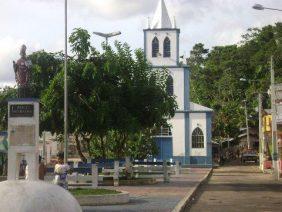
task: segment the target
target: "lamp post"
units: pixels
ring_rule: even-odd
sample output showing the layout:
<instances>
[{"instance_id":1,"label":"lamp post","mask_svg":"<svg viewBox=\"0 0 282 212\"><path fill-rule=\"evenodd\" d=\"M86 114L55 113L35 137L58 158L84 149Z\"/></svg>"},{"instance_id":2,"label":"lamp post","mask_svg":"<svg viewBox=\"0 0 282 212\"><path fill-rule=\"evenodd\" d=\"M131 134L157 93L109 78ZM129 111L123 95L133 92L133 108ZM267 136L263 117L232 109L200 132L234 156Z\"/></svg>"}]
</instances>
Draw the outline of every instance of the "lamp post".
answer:
<instances>
[{"instance_id":1,"label":"lamp post","mask_svg":"<svg viewBox=\"0 0 282 212\"><path fill-rule=\"evenodd\" d=\"M274 176L276 180L279 180L280 176L278 165L278 156L277 135L277 129L276 116L277 116L275 104L276 97L275 94L275 79L273 63L273 56L271 56L271 99L272 119L272 161L274 172ZM260 10L265 10L263 9L269 10L273 10L282 12L282 9L272 8L264 7L264 6L259 4L255 4L253 7L253 9Z\"/></svg>"},{"instance_id":2,"label":"lamp post","mask_svg":"<svg viewBox=\"0 0 282 212\"><path fill-rule=\"evenodd\" d=\"M282 11L282 9L272 8L264 7L263 5L259 4L255 4L253 7L253 9L260 10L269 10Z\"/></svg>"},{"instance_id":3,"label":"lamp post","mask_svg":"<svg viewBox=\"0 0 282 212\"><path fill-rule=\"evenodd\" d=\"M273 60L273 56L271 56L271 98L272 124L272 160L274 172L274 176L276 180L279 180L280 175L279 177L278 160L278 156L277 135L277 124L276 119L277 115L275 103L276 98L275 91L275 78Z\"/></svg>"},{"instance_id":4,"label":"lamp post","mask_svg":"<svg viewBox=\"0 0 282 212\"><path fill-rule=\"evenodd\" d=\"M106 40L106 46L108 46L108 39L111 37L117 36L121 34L121 33L119 30L118 32L106 33L97 32L93 32L93 34L95 34L99 36L104 37Z\"/></svg>"},{"instance_id":5,"label":"lamp post","mask_svg":"<svg viewBox=\"0 0 282 212\"><path fill-rule=\"evenodd\" d=\"M67 0L65 0L65 48L64 67L64 163L67 163L68 159L68 91L67 72Z\"/></svg>"}]
</instances>

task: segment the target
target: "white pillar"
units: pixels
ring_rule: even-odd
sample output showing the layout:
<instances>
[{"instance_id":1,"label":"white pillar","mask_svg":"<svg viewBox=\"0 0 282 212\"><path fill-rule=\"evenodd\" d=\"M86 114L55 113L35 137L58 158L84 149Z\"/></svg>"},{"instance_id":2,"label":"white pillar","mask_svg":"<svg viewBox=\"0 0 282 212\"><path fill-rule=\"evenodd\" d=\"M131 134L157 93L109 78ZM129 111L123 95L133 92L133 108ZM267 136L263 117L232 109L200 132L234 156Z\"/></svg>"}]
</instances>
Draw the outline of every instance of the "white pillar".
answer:
<instances>
[{"instance_id":1,"label":"white pillar","mask_svg":"<svg viewBox=\"0 0 282 212\"><path fill-rule=\"evenodd\" d=\"M92 188L97 188L98 186L98 168L97 164L92 164Z\"/></svg>"},{"instance_id":2,"label":"white pillar","mask_svg":"<svg viewBox=\"0 0 282 212\"><path fill-rule=\"evenodd\" d=\"M8 166L7 179L10 180L16 180L18 177L19 173L17 175L17 172L19 172L19 166L20 161L19 157L15 156L16 152L15 152L11 149L9 149L8 152Z\"/></svg>"},{"instance_id":3,"label":"white pillar","mask_svg":"<svg viewBox=\"0 0 282 212\"><path fill-rule=\"evenodd\" d=\"M38 166L39 164L39 157L37 153L30 152L25 154L28 167L28 180L33 180L31 181L38 180L39 178Z\"/></svg>"},{"instance_id":4,"label":"white pillar","mask_svg":"<svg viewBox=\"0 0 282 212\"><path fill-rule=\"evenodd\" d=\"M181 162L177 161L175 163L175 175L178 176L180 175L180 163Z\"/></svg>"},{"instance_id":5,"label":"white pillar","mask_svg":"<svg viewBox=\"0 0 282 212\"><path fill-rule=\"evenodd\" d=\"M163 164L163 173L164 183L168 183L169 182L169 178L168 171L167 161L164 161Z\"/></svg>"},{"instance_id":6,"label":"white pillar","mask_svg":"<svg viewBox=\"0 0 282 212\"><path fill-rule=\"evenodd\" d=\"M46 145L46 162L48 165L51 161L51 146L50 145Z\"/></svg>"},{"instance_id":7,"label":"white pillar","mask_svg":"<svg viewBox=\"0 0 282 212\"><path fill-rule=\"evenodd\" d=\"M119 186L119 161L114 161L114 174L113 178L114 182L114 186Z\"/></svg>"}]
</instances>

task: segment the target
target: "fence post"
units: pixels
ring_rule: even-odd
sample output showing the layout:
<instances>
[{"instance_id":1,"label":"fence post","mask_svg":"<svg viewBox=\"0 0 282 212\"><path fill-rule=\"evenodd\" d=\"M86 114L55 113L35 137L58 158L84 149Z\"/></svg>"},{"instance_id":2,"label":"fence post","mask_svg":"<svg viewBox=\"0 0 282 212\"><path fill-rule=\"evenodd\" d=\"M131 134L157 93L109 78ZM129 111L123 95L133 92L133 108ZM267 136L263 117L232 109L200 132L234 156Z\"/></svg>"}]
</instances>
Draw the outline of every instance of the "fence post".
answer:
<instances>
[{"instance_id":1,"label":"fence post","mask_svg":"<svg viewBox=\"0 0 282 212\"><path fill-rule=\"evenodd\" d=\"M163 161L163 171L164 183L168 183L169 182L169 178L168 171L167 161L165 161L167 160Z\"/></svg>"},{"instance_id":2,"label":"fence post","mask_svg":"<svg viewBox=\"0 0 282 212\"><path fill-rule=\"evenodd\" d=\"M97 188L98 186L98 168L97 164L92 164L92 188Z\"/></svg>"},{"instance_id":3,"label":"fence post","mask_svg":"<svg viewBox=\"0 0 282 212\"><path fill-rule=\"evenodd\" d=\"M181 162L177 161L175 163L175 175L178 176L180 175L180 163Z\"/></svg>"},{"instance_id":4,"label":"fence post","mask_svg":"<svg viewBox=\"0 0 282 212\"><path fill-rule=\"evenodd\" d=\"M126 157L125 160L125 168L128 175L127 177L132 178L133 176L133 169L132 164L130 160L130 157Z\"/></svg>"},{"instance_id":5,"label":"fence post","mask_svg":"<svg viewBox=\"0 0 282 212\"><path fill-rule=\"evenodd\" d=\"M78 172L73 173L75 174L75 182L78 183L79 181L79 179L78 176L79 178L78 174L79 176ZM76 160L73 165L73 168L78 168L78 163Z\"/></svg>"},{"instance_id":6,"label":"fence post","mask_svg":"<svg viewBox=\"0 0 282 212\"><path fill-rule=\"evenodd\" d=\"M114 186L119 186L119 161L114 161L114 173L113 178L114 182Z\"/></svg>"}]
</instances>

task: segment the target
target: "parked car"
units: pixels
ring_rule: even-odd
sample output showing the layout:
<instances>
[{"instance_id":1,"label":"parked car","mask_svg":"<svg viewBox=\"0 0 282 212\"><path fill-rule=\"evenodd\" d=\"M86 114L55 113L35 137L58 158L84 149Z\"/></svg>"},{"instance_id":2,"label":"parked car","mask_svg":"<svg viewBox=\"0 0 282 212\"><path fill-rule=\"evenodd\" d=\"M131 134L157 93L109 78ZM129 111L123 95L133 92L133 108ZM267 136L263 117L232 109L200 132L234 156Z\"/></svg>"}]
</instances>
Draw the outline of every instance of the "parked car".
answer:
<instances>
[{"instance_id":1,"label":"parked car","mask_svg":"<svg viewBox=\"0 0 282 212\"><path fill-rule=\"evenodd\" d=\"M259 161L259 157L256 151L254 150L248 150L244 152L243 152L241 156L241 163L252 162L258 163L257 162Z\"/></svg>"}]
</instances>

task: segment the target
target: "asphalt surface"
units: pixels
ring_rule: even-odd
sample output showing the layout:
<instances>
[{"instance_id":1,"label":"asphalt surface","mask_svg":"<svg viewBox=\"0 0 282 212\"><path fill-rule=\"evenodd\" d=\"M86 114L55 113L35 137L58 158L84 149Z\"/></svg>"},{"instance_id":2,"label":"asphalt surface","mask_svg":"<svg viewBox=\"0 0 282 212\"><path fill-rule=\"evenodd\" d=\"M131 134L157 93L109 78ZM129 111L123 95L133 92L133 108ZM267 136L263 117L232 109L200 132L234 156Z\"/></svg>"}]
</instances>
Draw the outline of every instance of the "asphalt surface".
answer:
<instances>
[{"instance_id":1,"label":"asphalt surface","mask_svg":"<svg viewBox=\"0 0 282 212\"><path fill-rule=\"evenodd\" d=\"M262 211L267 212L282 211L282 181L276 182L271 174L264 174L259 171L258 166L253 165L245 166L240 166L225 166L214 169L213 174L208 183L201 186L190 206L186 207L186 211L199 212L203 211L207 212L231 212L236 211L245 212L253 212Z\"/></svg>"},{"instance_id":2,"label":"asphalt surface","mask_svg":"<svg viewBox=\"0 0 282 212\"><path fill-rule=\"evenodd\" d=\"M86 212L99 211L97 212L112 211L132 212L139 211L153 211L168 212L172 211L179 201L181 201L187 193L197 185L205 176L209 171L209 169L198 169L190 169L187 174L183 174L178 177L172 177L170 183L165 183L161 182L161 181L154 185L130 186L125 186L117 187L118 190L126 191L130 193L130 200L129 204L119 205L83 207L83 211Z\"/></svg>"}]
</instances>

